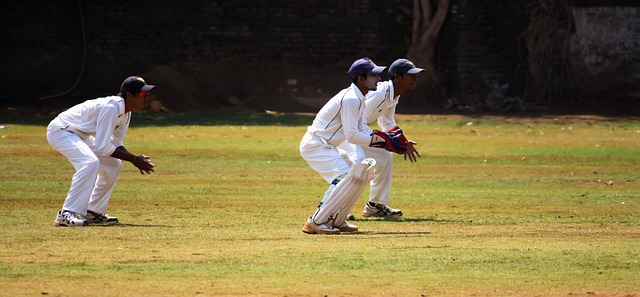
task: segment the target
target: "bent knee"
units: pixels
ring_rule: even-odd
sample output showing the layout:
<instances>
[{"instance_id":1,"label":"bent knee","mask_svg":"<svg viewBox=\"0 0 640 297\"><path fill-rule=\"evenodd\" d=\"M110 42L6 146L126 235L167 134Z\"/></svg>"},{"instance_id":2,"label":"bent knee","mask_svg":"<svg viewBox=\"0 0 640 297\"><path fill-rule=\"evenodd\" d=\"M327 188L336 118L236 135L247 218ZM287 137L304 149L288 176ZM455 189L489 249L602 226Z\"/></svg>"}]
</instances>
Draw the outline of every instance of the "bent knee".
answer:
<instances>
[{"instance_id":1,"label":"bent knee","mask_svg":"<svg viewBox=\"0 0 640 297\"><path fill-rule=\"evenodd\" d=\"M113 167L115 167L117 169L121 169L122 165L122 160L115 158L113 158Z\"/></svg>"},{"instance_id":2,"label":"bent knee","mask_svg":"<svg viewBox=\"0 0 640 297\"><path fill-rule=\"evenodd\" d=\"M111 168L109 169L117 171L121 170L122 166L122 160L115 158L110 157L108 158L103 158L101 159L101 163L102 167L107 168Z\"/></svg>"},{"instance_id":3,"label":"bent knee","mask_svg":"<svg viewBox=\"0 0 640 297\"><path fill-rule=\"evenodd\" d=\"M95 156L92 156L88 155L81 161L80 168L81 168L88 171L93 171L97 172L98 171L100 167L100 163L99 159Z\"/></svg>"}]
</instances>

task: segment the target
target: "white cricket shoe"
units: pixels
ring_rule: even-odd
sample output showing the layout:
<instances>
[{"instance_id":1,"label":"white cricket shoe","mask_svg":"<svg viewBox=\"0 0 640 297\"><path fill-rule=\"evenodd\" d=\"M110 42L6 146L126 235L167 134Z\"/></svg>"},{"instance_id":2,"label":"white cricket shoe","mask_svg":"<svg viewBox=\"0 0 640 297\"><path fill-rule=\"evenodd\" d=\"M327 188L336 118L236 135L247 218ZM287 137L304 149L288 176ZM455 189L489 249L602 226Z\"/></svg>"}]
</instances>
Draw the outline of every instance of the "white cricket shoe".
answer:
<instances>
[{"instance_id":1,"label":"white cricket shoe","mask_svg":"<svg viewBox=\"0 0 640 297\"><path fill-rule=\"evenodd\" d=\"M320 224L319 225L314 223L310 217L306 222L302 229L303 232L309 234L340 234L340 229L335 228L330 226L326 223Z\"/></svg>"},{"instance_id":2,"label":"white cricket shoe","mask_svg":"<svg viewBox=\"0 0 640 297\"><path fill-rule=\"evenodd\" d=\"M117 217L112 217L105 214L100 213L89 210L87 210L87 214L86 217L89 224L96 225L114 225L119 223Z\"/></svg>"},{"instance_id":3,"label":"white cricket shoe","mask_svg":"<svg viewBox=\"0 0 640 297\"><path fill-rule=\"evenodd\" d=\"M374 217L393 218L397 218L402 216L403 214L401 210L391 208L383 204L376 204L369 201L365 206L362 213L363 217Z\"/></svg>"},{"instance_id":4,"label":"white cricket shoe","mask_svg":"<svg viewBox=\"0 0 640 297\"><path fill-rule=\"evenodd\" d=\"M84 216L72 211L63 210L59 212L54 222L54 226L66 226L71 227L82 226L86 226L90 223L86 220Z\"/></svg>"},{"instance_id":5,"label":"white cricket shoe","mask_svg":"<svg viewBox=\"0 0 640 297\"><path fill-rule=\"evenodd\" d=\"M339 232L354 232L358 231L358 227L357 226L346 221L341 224L342 225L336 226L335 225L333 226L341 231Z\"/></svg>"}]
</instances>

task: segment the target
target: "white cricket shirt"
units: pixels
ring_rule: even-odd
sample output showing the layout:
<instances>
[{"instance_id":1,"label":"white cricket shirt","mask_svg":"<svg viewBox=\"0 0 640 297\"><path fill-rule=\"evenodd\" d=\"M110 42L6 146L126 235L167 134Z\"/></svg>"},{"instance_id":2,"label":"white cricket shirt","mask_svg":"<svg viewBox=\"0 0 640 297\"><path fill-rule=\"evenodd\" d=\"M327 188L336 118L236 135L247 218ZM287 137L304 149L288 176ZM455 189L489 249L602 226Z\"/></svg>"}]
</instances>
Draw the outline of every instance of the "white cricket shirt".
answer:
<instances>
[{"instance_id":1,"label":"white cricket shirt","mask_svg":"<svg viewBox=\"0 0 640 297\"><path fill-rule=\"evenodd\" d=\"M395 113L396 107L399 101L399 96L394 96L393 82L390 80L378 83L376 91L369 91L366 96L366 105L364 115L367 124L373 123L377 118L378 124L383 131L386 131L396 126Z\"/></svg>"},{"instance_id":2,"label":"white cricket shirt","mask_svg":"<svg viewBox=\"0 0 640 297\"><path fill-rule=\"evenodd\" d=\"M129 127L131 112L124 113L125 108L124 99L119 96L109 96L86 101L74 106L58 115L58 118L62 123L87 135L91 135L95 137L95 152L101 155L110 156L118 146L122 146L126 134Z\"/></svg>"},{"instance_id":3,"label":"white cricket shirt","mask_svg":"<svg viewBox=\"0 0 640 297\"><path fill-rule=\"evenodd\" d=\"M365 124L363 115L365 106L364 96L357 86L352 83L349 87L341 91L328 101L321 109L316 116L311 126L308 127L307 131L323 139L332 145L337 146L346 140L347 142L362 146L369 146L371 139L369 127Z\"/></svg>"}]
</instances>

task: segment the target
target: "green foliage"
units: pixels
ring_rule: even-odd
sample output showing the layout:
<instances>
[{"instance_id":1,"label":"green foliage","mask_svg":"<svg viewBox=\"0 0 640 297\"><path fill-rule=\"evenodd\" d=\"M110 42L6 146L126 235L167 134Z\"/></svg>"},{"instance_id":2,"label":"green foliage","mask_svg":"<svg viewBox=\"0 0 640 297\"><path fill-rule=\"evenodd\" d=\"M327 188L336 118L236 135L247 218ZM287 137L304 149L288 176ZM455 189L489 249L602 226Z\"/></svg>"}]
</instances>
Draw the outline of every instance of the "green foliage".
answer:
<instances>
[{"instance_id":1,"label":"green foliage","mask_svg":"<svg viewBox=\"0 0 640 297\"><path fill-rule=\"evenodd\" d=\"M306 235L300 231L306 217L312 213L327 185L299 156L298 143L312 117L296 115L176 115L161 119L140 119L136 116L126 142L131 152L149 154L157 165L156 173L144 177L132 166L125 163L108 212L119 217L121 224L113 227L53 228L53 221L66 195L73 170L68 161L47 145L44 124L8 122L12 127L0 130L0 143L3 159L0 163L0 211L2 226L0 241L0 285L3 296L85 296L90 295L137 296L237 295L256 296L568 296L639 296L640 255L640 123L573 120L554 121L418 116L400 116L400 124L411 139L417 140L422 157L414 164L396 156L391 206L403 209L405 216L397 220L363 219L359 214L366 200L366 193L353 209L360 232L335 236Z\"/></svg>"}]
</instances>

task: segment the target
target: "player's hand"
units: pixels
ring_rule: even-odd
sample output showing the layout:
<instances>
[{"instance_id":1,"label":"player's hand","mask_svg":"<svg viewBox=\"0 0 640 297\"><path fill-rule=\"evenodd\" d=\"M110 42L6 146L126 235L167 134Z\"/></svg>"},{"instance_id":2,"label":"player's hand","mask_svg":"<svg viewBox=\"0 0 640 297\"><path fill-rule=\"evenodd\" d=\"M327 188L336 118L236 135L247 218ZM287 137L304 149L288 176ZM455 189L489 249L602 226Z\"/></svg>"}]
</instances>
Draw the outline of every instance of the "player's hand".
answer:
<instances>
[{"instance_id":1,"label":"player's hand","mask_svg":"<svg viewBox=\"0 0 640 297\"><path fill-rule=\"evenodd\" d=\"M140 170L140 173L144 175L145 173L149 174L154 171L155 164L154 164L150 161L150 157L145 155L140 155L135 157L132 163L135 166Z\"/></svg>"},{"instance_id":2,"label":"player's hand","mask_svg":"<svg viewBox=\"0 0 640 297\"><path fill-rule=\"evenodd\" d=\"M411 162L415 162L417 161L417 157L420 157L420 155L415 147L413 147L418 145L418 143L412 140L408 140L407 143L407 150L405 154L404 155L404 160L406 161L408 157Z\"/></svg>"},{"instance_id":3,"label":"player's hand","mask_svg":"<svg viewBox=\"0 0 640 297\"><path fill-rule=\"evenodd\" d=\"M407 145L406 147L406 142L403 141L403 136L400 130L400 133L391 135L391 134L377 130L373 130L371 134L372 138L369 146L372 147L383 148L391 152L398 154L402 154L406 153Z\"/></svg>"}]
</instances>

